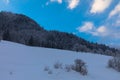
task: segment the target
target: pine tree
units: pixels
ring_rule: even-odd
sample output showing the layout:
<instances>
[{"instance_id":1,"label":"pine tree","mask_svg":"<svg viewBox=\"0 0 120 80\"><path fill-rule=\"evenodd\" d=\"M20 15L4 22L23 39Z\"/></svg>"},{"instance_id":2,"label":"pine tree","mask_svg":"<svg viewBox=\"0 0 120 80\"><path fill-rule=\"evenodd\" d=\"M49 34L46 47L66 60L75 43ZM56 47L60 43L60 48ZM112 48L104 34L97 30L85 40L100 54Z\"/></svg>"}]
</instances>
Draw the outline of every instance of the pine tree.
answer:
<instances>
[{"instance_id":1,"label":"pine tree","mask_svg":"<svg viewBox=\"0 0 120 80\"><path fill-rule=\"evenodd\" d=\"M10 38L10 34L9 30L8 30L4 32L3 36L3 40L12 40Z\"/></svg>"},{"instance_id":2,"label":"pine tree","mask_svg":"<svg viewBox=\"0 0 120 80\"><path fill-rule=\"evenodd\" d=\"M32 35L29 40L28 45L33 46L34 46L34 41Z\"/></svg>"}]
</instances>

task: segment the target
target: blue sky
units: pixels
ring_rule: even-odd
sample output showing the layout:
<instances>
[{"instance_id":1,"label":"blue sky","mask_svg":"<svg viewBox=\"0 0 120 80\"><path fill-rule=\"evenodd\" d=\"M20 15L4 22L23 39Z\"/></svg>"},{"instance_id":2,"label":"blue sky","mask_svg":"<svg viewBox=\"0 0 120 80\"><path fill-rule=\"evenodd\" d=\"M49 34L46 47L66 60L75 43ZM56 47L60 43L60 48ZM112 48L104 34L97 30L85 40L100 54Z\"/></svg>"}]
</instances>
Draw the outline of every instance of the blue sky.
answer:
<instances>
[{"instance_id":1,"label":"blue sky","mask_svg":"<svg viewBox=\"0 0 120 80\"><path fill-rule=\"evenodd\" d=\"M30 17L36 21L47 30L58 30L63 32L67 32L75 34L85 39L93 42L104 43L110 45L120 45L120 0L0 0L0 11L9 11L17 13L21 13L26 15Z\"/></svg>"}]
</instances>

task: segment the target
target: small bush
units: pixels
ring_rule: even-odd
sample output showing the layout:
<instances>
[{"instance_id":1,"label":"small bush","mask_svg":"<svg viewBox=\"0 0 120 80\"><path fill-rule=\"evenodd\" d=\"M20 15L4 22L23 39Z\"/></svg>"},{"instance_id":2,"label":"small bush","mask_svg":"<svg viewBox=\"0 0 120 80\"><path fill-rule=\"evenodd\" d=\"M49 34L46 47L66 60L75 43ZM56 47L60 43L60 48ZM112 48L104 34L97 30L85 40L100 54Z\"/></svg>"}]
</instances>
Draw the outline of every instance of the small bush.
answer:
<instances>
[{"instance_id":1,"label":"small bush","mask_svg":"<svg viewBox=\"0 0 120 80\"><path fill-rule=\"evenodd\" d=\"M72 70L77 71L75 72L79 72L83 75L87 75L88 72L87 71L85 63L81 60L80 59L76 59L75 62L75 64L71 66Z\"/></svg>"},{"instance_id":2,"label":"small bush","mask_svg":"<svg viewBox=\"0 0 120 80\"><path fill-rule=\"evenodd\" d=\"M49 69L48 74L53 74L52 70L50 70Z\"/></svg>"},{"instance_id":3,"label":"small bush","mask_svg":"<svg viewBox=\"0 0 120 80\"><path fill-rule=\"evenodd\" d=\"M88 72L86 67L85 62L84 63L81 59L77 59L73 62L75 63L71 65L72 64L63 66L62 63L58 62L55 63L53 67L56 69L64 69L68 72L70 72L72 70L76 71L77 72L78 72L83 75L87 75ZM45 67L45 69L43 70L48 71L48 74L52 74L53 72L48 68L50 67Z\"/></svg>"},{"instance_id":4,"label":"small bush","mask_svg":"<svg viewBox=\"0 0 120 80\"><path fill-rule=\"evenodd\" d=\"M62 63L58 62L57 61L54 65L54 68L57 69L62 69Z\"/></svg>"},{"instance_id":5,"label":"small bush","mask_svg":"<svg viewBox=\"0 0 120 80\"><path fill-rule=\"evenodd\" d=\"M53 73L51 69L47 66L44 68L44 72L45 70L48 74L52 74Z\"/></svg>"},{"instance_id":6,"label":"small bush","mask_svg":"<svg viewBox=\"0 0 120 80\"><path fill-rule=\"evenodd\" d=\"M119 72L120 72L120 57L114 57L114 58L109 60L108 63L108 67L112 68Z\"/></svg>"},{"instance_id":7,"label":"small bush","mask_svg":"<svg viewBox=\"0 0 120 80\"><path fill-rule=\"evenodd\" d=\"M70 72L72 69L71 65L65 65L65 70L68 72Z\"/></svg>"},{"instance_id":8,"label":"small bush","mask_svg":"<svg viewBox=\"0 0 120 80\"><path fill-rule=\"evenodd\" d=\"M49 67L47 65L44 69L44 71L49 71Z\"/></svg>"}]
</instances>

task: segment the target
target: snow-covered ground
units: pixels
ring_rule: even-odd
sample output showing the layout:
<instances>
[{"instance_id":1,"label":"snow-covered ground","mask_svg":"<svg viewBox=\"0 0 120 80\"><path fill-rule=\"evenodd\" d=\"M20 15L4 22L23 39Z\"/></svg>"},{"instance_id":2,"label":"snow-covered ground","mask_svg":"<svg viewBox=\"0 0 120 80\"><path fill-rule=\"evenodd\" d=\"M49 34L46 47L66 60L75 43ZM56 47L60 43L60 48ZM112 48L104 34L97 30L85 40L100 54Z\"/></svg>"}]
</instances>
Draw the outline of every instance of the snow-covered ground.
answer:
<instances>
[{"instance_id":1,"label":"snow-covered ground","mask_svg":"<svg viewBox=\"0 0 120 80\"><path fill-rule=\"evenodd\" d=\"M111 57L94 54L86 53L81 53L69 51L53 49L36 47L31 47L15 43L5 41L1 41L0 44L0 80L120 80L120 73L112 69L110 69L107 67L107 63L108 61ZM53 66L57 61L61 62L63 65L68 64L73 64L75 59L82 59L87 64L88 74L87 76L83 76L78 73L74 71L67 72L63 69L54 69ZM43 70L45 66L49 66L49 67L52 72L52 74L48 74L48 72Z\"/></svg>"}]
</instances>

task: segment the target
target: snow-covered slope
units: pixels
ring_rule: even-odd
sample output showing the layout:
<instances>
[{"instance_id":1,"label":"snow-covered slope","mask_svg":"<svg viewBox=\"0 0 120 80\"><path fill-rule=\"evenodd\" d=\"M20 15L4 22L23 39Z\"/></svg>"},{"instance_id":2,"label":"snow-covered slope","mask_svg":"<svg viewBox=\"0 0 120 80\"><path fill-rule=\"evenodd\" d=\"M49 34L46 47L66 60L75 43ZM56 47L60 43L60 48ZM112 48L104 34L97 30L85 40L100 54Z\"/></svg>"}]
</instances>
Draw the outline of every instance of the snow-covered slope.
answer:
<instances>
[{"instance_id":1,"label":"snow-covered slope","mask_svg":"<svg viewBox=\"0 0 120 80\"><path fill-rule=\"evenodd\" d=\"M5 41L1 41L0 44L0 80L120 80L120 73L108 68L107 67L107 62L111 57L94 54L86 53L80 53L69 51L53 49L44 48L36 47L31 47L15 43ZM53 65L58 61L62 63L64 64L62 65L69 64L73 64L74 60L79 58L83 60L83 61L87 63L88 73L88 75L87 76L83 76L78 73L73 71L67 72L63 69L59 69L57 70L53 68ZM48 72L43 70L45 66L49 66L49 67L52 72L52 74L48 74Z\"/></svg>"}]
</instances>

